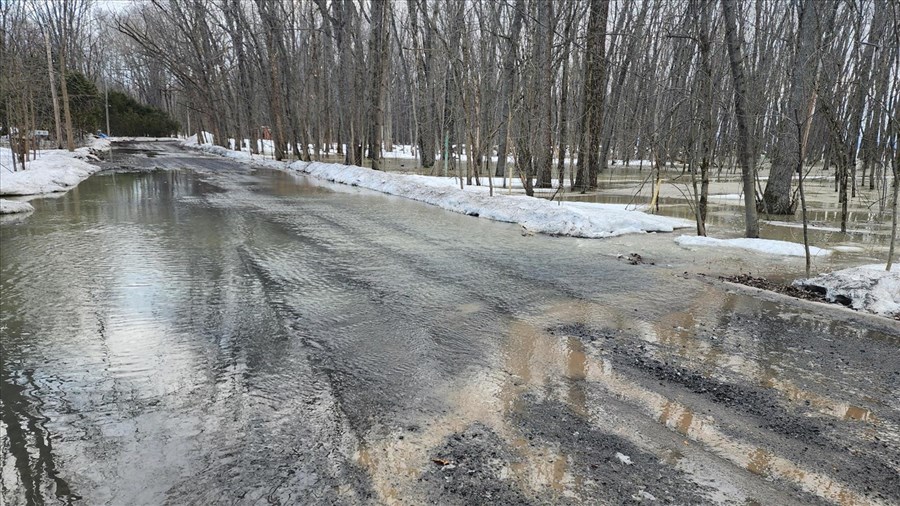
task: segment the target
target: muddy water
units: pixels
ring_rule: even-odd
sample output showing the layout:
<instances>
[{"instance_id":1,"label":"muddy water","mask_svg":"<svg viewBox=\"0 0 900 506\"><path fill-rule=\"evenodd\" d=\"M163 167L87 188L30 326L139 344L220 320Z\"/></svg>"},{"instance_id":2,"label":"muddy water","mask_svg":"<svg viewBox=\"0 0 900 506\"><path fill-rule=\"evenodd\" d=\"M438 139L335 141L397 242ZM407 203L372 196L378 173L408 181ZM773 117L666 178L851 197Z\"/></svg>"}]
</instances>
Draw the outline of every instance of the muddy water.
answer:
<instances>
[{"instance_id":1,"label":"muddy water","mask_svg":"<svg viewBox=\"0 0 900 506\"><path fill-rule=\"evenodd\" d=\"M860 188L856 197L852 198L848 207L848 221L847 232L840 232L841 209L834 191L833 174L815 168L804 182L807 204L807 214L810 244L821 247L834 248L838 251L837 265L879 261L886 259L890 234L891 219L890 210L882 190L871 190ZM653 190L649 171L632 168L614 168L601 177L600 191L591 194L567 193L562 197L567 200L645 205L651 201ZM740 198L740 180L734 174L723 174L711 182L707 222L710 234L719 237L739 237L743 234L742 205ZM664 173L658 214L694 220L694 210L686 201L693 194L689 175L670 170ZM760 236L764 238L803 243L802 215L799 206L794 215L761 215Z\"/></svg>"},{"instance_id":2,"label":"muddy water","mask_svg":"<svg viewBox=\"0 0 900 506\"><path fill-rule=\"evenodd\" d=\"M36 200L34 215L0 228L0 342L2 497L7 504L310 503L538 503L617 504L654 497L672 502L890 504L899 501L900 407L897 402L900 332L887 324L866 325L789 304L764 302L651 265L632 266L605 255L604 242L521 236L516 227L439 211L416 203L265 170L251 171L225 161L157 148L150 157L132 145L128 166L167 170L100 173L62 197Z\"/></svg>"}]
</instances>

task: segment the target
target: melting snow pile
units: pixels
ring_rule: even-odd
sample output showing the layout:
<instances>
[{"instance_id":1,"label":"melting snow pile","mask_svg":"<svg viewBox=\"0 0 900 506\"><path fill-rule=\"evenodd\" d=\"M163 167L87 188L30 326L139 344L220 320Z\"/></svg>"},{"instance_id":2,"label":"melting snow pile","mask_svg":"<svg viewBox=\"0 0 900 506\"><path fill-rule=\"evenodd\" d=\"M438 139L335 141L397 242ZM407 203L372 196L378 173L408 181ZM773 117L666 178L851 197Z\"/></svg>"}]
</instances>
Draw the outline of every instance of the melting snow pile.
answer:
<instances>
[{"instance_id":1,"label":"melting snow pile","mask_svg":"<svg viewBox=\"0 0 900 506\"><path fill-rule=\"evenodd\" d=\"M98 160L94 152L109 150L109 141L105 139L94 139L90 146L79 148L72 152L64 150L50 150L39 153L39 158L26 162L25 169L12 173L12 152L8 149L0 149L0 156L3 167L0 171L0 195L30 195L66 191L97 171L100 167L87 162Z\"/></svg>"},{"instance_id":2,"label":"melting snow pile","mask_svg":"<svg viewBox=\"0 0 900 506\"><path fill-rule=\"evenodd\" d=\"M796 280L793 285L824 292L827 300L846 304L856 309L886 316L895 316L900 315L900 271L895 265L891 272L885 270L885 264L872 264L840 270L808 279Z\"/></svg>"},{"instance_id":3,"label":"melting snow pile","mask_svg":"<svg viewBox=\"0 0 900 506\"><path fill-rule=\"evenodd\" d=\"M15 201L4 199L0 199L0 215L5 214L21 213L34 211L33 206L27 202Z\"/></svg>"},{"instance_id":4,"label":"melting snow pile","mask_svg":"<svg viewBox=\"0 0 900 506\"><path fill-rule=\"evenodd\" d=\"M220 156L244 160L250 160L252 155L247 151L237 151L220 146L209 144L197 144L197 135L195 134L181 141L181 144L187 147Z\"/></svg>"},{"instance_id":5,"label":"melting snow pile","mask_svg":"<svg viewBox=\"0 0 900 506\"><path fill-rule=\"evenodd\" d=\"M682 235L675 239L676 243L684 247L716 247L737 248L775 255L805 257L805 252L803 244L781 241L762 239L739 238L731 239L718 239L707 237ZM810 253L813 257L831 255L831 250L810 246Z\"/></svg>"}]
</instances>

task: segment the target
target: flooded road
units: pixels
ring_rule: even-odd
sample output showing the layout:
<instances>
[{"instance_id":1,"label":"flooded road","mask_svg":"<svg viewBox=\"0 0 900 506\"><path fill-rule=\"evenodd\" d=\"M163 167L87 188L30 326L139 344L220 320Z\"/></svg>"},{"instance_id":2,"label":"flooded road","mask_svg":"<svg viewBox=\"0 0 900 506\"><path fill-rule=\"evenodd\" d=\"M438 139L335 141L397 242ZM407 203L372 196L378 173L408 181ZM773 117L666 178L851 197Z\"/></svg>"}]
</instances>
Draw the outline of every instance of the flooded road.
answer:
<instances>
[{"instance_id":1,"label":"flooded road","mask_svg":"<svg viewBox=\"0 0 900 506\"><path fill-rule=\"evenodd\" d=\"M610 242L521 235L519 227L455 214L410 201L179 151L170 145L155 152L119 152L116 163L149 170L101 172L62 197L34 200L35 214L0 226L0 346L0 472L4 504L282 504L315 503L366 504L616 504L640 502L687 504L898 504L900 494L900 330L888 320L850 318L847 312L800 303L766 301L662 266L630 265L604 253Z\"/></svg>"}]
</instances>

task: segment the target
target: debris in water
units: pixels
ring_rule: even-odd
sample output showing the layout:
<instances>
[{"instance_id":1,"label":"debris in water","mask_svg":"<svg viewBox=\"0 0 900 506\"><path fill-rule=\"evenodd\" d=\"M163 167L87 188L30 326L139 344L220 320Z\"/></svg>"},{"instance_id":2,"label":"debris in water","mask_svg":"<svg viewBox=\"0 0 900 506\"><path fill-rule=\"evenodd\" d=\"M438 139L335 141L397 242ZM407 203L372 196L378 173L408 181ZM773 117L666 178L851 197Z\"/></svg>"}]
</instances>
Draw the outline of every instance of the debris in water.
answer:
<instances>
[{"instance_id":1,"label":"debris in water","mask_svg":"<svg viewBox=\"0 0 900 506\"><path fill-rule=\"evenodd\" d=\"M630 457L619 452L618 451L615 455L615 456L620 462L626 465L632 465L632 461Z\"/></svg>"},{"instance_id":2,"label":"debris in water","mask_svg":"<svg viewBox=\"0 0 900 506\"><path fill-rule=\"evenodd\" d=\"M657 499L655 496L644 490L640 490L637 494L634 494L630 497L634 500L638 502L642 502L644 500L652 501L656 501Z\"/></svg>"},{"instance_id":3,"label":"debris in water","mask_svg":"<svg viewBox=\"0 0 900 506\"><path fill-rule=\"evenodd\" d=\"M839 303L860 310L893 318L900 319L900 270L886 271L884 264L870 264L836 271L808 279L796 280L793 285L802 289L814 291L824 296L827 301Z\"/></svg>"},{"instance_id":4,"label":"debris in water","mask_svg":"<svg viewBox=\"0 0 900 506\"><path fill-rule=\"evenodd\" d=\"M646 263L650 265L655 265L655 262L645 262L643 258L640 254L632 253L628 255L623 255L621 254L617 255L617 259L623 259L627 261L631 265L638 265Z\"/></svg>"}]
</instances>

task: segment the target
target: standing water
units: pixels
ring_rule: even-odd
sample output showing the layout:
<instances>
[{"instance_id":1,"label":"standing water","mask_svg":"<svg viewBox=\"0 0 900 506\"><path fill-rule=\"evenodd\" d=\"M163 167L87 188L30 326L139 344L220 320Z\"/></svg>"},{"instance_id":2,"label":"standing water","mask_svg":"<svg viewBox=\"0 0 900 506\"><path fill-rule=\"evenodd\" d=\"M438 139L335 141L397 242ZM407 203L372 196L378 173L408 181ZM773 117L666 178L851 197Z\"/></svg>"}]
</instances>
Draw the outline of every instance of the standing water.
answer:
<instances>
[{"instance_id":1,"label":"standing water","mask_svg":"<svg viewBox=\"0 0 900 506\"><path fill-rule=\"evenodd\" d=\"M132 153L128 163L161 170L99 173L61 197L37 199L33 216L0 225L0 459L0 493L6 504L313 503L595 503L598 497L669 497L680 503L747 501L786 504L816 501L886 504L899 499L895 461L900 420L895 402L898 334L884 326L853 323L782 302L766 302L648 265L630 265L607 253L616 243L522 235L516 226L444 212L418 203L195 155Z\"/></svg>"}]
</instances>

